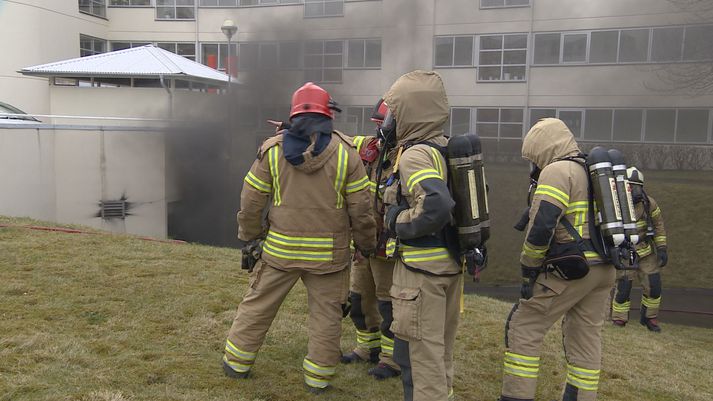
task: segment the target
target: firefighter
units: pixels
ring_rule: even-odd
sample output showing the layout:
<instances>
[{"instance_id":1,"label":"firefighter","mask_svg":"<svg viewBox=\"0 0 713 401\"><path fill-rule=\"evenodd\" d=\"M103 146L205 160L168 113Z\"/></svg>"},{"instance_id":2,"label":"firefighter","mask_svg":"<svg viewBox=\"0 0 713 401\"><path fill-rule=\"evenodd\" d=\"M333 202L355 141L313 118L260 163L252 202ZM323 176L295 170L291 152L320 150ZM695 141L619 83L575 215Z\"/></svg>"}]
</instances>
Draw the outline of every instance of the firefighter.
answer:
<instances>
[{"instance_id":1,"label":"firefighter","mask_svg":"<svg viewBox=\"0 0 713 401\"><path fill-rule=\"evenodd\" d=\"M437 148L448 145L442 129L449 116L449 105L441 77L436 72L414 71L402 76L395 82L385 96L389 111L381 131L395 131L397 146L394 181L385 191L384 200L389 206L386 213L384 224L397 239L397 256L390 293L393 304L394 361L400 366L405 401L445 401L453 397L453 349L459 318L459 307L461 292L461 267L447 248L445 229L450 229L451 215L454 201L449 191L446 159Z\"/></svg>"},{"instance_id":2,"label":"firefighter","mask_svg":"<svg viewBox=\"0 0 713 401\"><path fill-rule=\"evenodd\" d=\"M246 249L260 253L251 271L248 290L239 307L226 341L222 369L230 378L247 378L268 330L281 304L292 287L300 278L308 292L309 328L308 352L303 361L304 380L309 392L320 393L329 387L341 354L339 346L342 314L348 291L351 239L362 256L370 256L375 250L375 222L372 212L368 178L351 138L333 130L333 110L338 110L325 90L310 82L298 89L293 95L290 116L290 128L265 141L245 178L241 194L241 209L238 213L238 238L249 243ZM263 218L265 208L269 208L264 227Z\"/></svg>"},{"instance_id":3,"label":"firefighter","mask_svg":"<svg viewBox=\"0 0 713 401\"><path fill-rule=\"evenodd\" d=\"M384 205L380 200L381 194L380 188L390 174L393 160L393 151L382 160L380 151L384 146L378 136L355 136L354 142L365 165L370 181L370 187L373 194L379 191L375 205L374 214L377 222L378 244L376 253L368 258L359 259L352 264L350 296L351 306L350 317L356 327L357 347L349 353L342 356L341 361L347 363L368 361L379 365L368 370L368 374L379 380L395 377L400 374L400 368L393 360L394 336L390 329L392 318L392 304L389 292L392 282L394 260L387 257L386 244L383 228ZM385 102L380 98L370 119L380 126L388 109ZM378 180L382 181L377 185Z\"/></svg>"},{"instance_id":4,"label":"firefighter","mask_svg":"<svg viewBox=\"0 0 713 401\"><path fill-rule=\"evenodd\" d=\"M500 401L534 401L540 361L540 351L546 332L557 322L562 320L563 342L567 364L567 375L562 401L590 401L596 399L601 367L601 333L606 311L606 301L615 279L615 269L596 249L589 235L595 230L591 217L593 213L588 200L589 186L587 172L584 167L584 158L571 132L560 119L546 118L536 123L523 139L522 156L531 163L534 171L539 171L539 179L532 200L525 240L520 259L522 276L521 297L508 316L505 328L505 346L502 391ZM545 257L553 263L545 263Z\"/></svg>"},{"instance_id":5,"label":"firefighter","mask_svg":"<svg viewBox=\"0 0 713 401\"><path fill-rule=\"evenodd\" d=\"M633 202L635 207L636 224L639 235L643 240L637 244L636 251L639 257L639 269L636 274L643 287L643 292L641 302L640 323L652 332L660 332L661 330L657 319L661 301L662 286L661 275L662 268L668 263L667 242L662 213L656 201L644 192L644 175L635 167L629 167L627 171L627 179L631 185ZM612 306L612 321L615 326L624 327L628 321L630 305L630 294L632 287L632 274L625 271L619 271L616 290Z\"/></svg>"}]
</instances>

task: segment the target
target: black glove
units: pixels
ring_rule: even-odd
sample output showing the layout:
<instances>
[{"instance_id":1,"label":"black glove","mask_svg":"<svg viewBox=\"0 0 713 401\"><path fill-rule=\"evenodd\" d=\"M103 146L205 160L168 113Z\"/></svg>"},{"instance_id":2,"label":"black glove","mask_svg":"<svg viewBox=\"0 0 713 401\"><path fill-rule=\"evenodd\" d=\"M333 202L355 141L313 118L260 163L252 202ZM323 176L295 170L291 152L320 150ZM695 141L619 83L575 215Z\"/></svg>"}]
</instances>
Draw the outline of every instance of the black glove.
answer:
<instances>
[{"instance_id":1,"label":"black glove","mask_svg":"<svg viewBox=\"0 0 713 401\"><path fill-rule=\"evenodd\" d=\"M522 298L526 300L531 298L533 296L534 286L536 280L540 272L540 268L532 268L521 266L521 272L522 280L520 292Z\"/></svg>"},{"instance_id":2,"label":"black glove","mask_svg":"<svg viewBox=\"0 0 713 401\"><path fill-rule=\"evenodd\" d=\"M248 242L242 249L242 258L241 265L242 269L252 272L255 265L257 261L261 257L263 241L259 239Z\"/></svg>"},{"instance_id":3,"label":"black glove","mask_svg":"<svg viewBox=\"0 0 713 401\"><path fill-rule=\"evenodd\" d=\"M348 297L346 303L342 304L341 303L342 313L342 318L346 318L350 313L352 308L352 304L351 297Z\"/></svg>"},{"instance_id":4,"label":"black glove","mask_svg":"<svg viewBox=\"0 0 713 401\"><path fill-rule=\"evenodd\" d=\"M409 208L407 205L392 205L388 207L385 216L385 225L392 234L396 233L395 227L397 218L400 213Z\"/></svg>"},{"instance_id":5,"label":"black glove","mask_svg":"<svg viewBox=\"0 0 713 401\"><path fill-rule=\"evenodd\" d=\"M667 252L667 248L665 247L659 247L657 249L658 263L659 267L663 267L666 266L668 258Z\"/></svg>"}]
</instances>

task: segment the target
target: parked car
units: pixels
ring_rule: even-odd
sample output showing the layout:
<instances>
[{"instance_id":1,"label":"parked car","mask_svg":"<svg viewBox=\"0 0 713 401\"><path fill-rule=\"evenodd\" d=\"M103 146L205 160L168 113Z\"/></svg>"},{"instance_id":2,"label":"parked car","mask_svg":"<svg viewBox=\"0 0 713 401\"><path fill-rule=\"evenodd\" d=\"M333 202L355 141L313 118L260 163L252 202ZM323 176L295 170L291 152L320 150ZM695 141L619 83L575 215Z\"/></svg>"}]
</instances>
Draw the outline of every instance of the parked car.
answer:
<instances>
[{"instance_id":1,"label":"parked car","mask_svg":"<svg viewBox=\"0 0 713 401\"><path fill-rule=\"evenodd\" d=\"M41 123L41 121L35 118L28 115L23 111L17 108L6 103L0 102L0 124L34 124Z\"/></svg>"}]
</instances>

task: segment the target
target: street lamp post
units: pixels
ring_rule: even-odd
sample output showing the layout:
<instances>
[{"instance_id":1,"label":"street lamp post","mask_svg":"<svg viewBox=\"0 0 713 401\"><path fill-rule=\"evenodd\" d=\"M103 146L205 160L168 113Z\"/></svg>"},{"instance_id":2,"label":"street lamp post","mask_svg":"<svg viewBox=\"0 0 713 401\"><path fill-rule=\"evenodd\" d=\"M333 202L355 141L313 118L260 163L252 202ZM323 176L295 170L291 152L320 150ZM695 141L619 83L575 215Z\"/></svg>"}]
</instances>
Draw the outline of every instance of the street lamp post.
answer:
<instances>
[{"instance_id":1,"label":"street lamp post","mask_svg":"<svg viewBox=\"0 0 713 401\"><path fill-rule=\"evenodd\" d=\"M232 45L231 40L232 36L237 32L238 28L234 21L230 19L226 19L221 27L221 30L227 38L228 42L228 55L226 69L229 78L228 81L228 94L231 90L231 83L232 75L231 66L232 62L231 49Z\"/></svg>"}]
</instances>

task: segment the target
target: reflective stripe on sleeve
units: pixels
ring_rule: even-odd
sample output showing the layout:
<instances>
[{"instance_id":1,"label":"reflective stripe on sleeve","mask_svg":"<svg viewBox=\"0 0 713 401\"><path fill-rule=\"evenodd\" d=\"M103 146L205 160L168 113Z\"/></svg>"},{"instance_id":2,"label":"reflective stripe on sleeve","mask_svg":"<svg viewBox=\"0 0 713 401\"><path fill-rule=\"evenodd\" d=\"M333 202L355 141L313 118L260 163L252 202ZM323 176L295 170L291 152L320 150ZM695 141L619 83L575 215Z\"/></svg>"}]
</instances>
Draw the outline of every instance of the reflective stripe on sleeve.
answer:
<instances>
[{"instance_id":1,"label":"reflective stripe on sleeve","mask_svg":"<svg viewBox=\"0 0 713 401\"><path fill-rule=\"evenodd\" d=\"M281 199L279 177L279 168L278 164L279 160L279 148L275 146L269 149L268 154L271 175L273 180L273 202L275 206L281 205Z\"/></svg>"},{"instance_id":2,"label":"reflective stripe on sleeve","mask_svg":"<svg viewBox=\"0 0 713 401\"><path fill-rule=\"evenodd\" d=\"M251 172L249 172L245 177L244 181L259 191L263 192L268 193L272 192L272 188L271 184L261 180Z\"/></svg>"},{"instance_id":3,"label":"reflective stripe on sleeve","mask_svg":"<svg viewBox=\"0 0 713 401\"><path fill-rule=\"evenodd\" d=\"M416 172L410 176L407 182L407 187L409 192L413 192L413 187L418 183L426 179L433 178L439 179L443 179L437 170L433 169L424 169Z\"/></svg>"},{"instance_id":4,"label":"reflective stripe on sleeve","mask_svg":"<svg viewBox=\"0 0 713 401\"><path fill-rule=\"evenodd\" d=\"M346 193L349 194L357 192L369 187L370 186L370 182L367 176L366 175L360 179L356 181L347 183L346 189Z\"/></svg>"},{"instance_id":5,"label":"reflective stripe on sleeve","mask_svg":"<svg viewBox=\"0 0 713 401\"><path fill-rule=\"evenodd\" d=\"M565 209L569 207L569 195L561 190L555 187L547 185L538 185L534 195L546 195L551 197L557 200L564 205Z\"/></svg>"},{"instance_id":6,"label":"reflective stripe on sleeve","mask_svg":"<svg viewBox=\"0 0 713 401\"><path fill-rule=\"evenodd\" d=\"M353 142L357 150L359 153L364 142L366 137L364 136L357 136L353 137Z\"/></svg>"},{"instance_id":7,"label":"reflective stripe on sleeve","mask_svg":"<svg viewBox=\"0 0 713 401\"><path fill-rule=\"evenodd\" d=\"M337 173L335 179L334 186L337 196L337 201L336 205L337 209L341 209L344 204L344 198L342 194L342 191L345 185L346 178L347 174L348 158L348 154L341 143L339 145L338 154Z\"/></svg>"}]
</instances>

